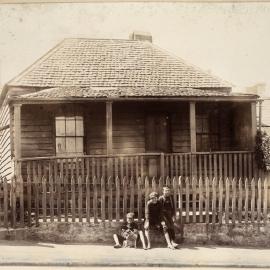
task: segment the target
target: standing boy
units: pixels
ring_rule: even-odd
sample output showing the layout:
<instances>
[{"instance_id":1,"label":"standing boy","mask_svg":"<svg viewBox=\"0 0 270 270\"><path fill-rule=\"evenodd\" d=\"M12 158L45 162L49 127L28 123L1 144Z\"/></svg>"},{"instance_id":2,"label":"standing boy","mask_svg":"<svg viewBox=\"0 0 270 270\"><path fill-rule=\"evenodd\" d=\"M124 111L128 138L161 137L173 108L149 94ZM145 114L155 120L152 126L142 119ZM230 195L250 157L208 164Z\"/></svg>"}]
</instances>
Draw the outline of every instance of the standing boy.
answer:
<instances>
[{"instance_id":1,"label":"standing boy","mask_svg":"<svg viewBox=\"0 0 270 270\"><path fill-rule=\"evenodd\" d=\"M174 249L174 247L171 243L167 228L165 222L162 218L162 208L161 204L158 200L158 193L156 192L152 192L149 196L149 200L145 208L145 219L144 226L146 238L148 243L147 245L147 249L151 249L151 243L150 239L149 230L163 230L164 235L168 246L169 248Z\"/></svg>"},{"instance_id":2,"label":"standing boy","mask_svg":"<svg viewBox=\"0 0 270 270\"><path fill-rule=\"evenodd\" d=\"M163 194L159 197L159 201L161 204L161 208L162 218L164 221L167 228L170 240L171 246L175 248L176 247L179 245L175 242L175 233L174 229L175 215L176 214L173 197L172 198L171 192L169 187L165 186L164 188L163 186Z\"/></svg>"},{"instance_id":3,"label":"standing boy","mask_svg":"<svg viewBox=\"0 0 270 270\"><path fill-rule=\"evenodd\" d=\"M138 225L134 220L134 213L129 213L126 215L127 221L123 223L120 229L121 230L119 234L114 234L113 236L115 243L114 248L129 247L137 247L137 245L138 235L140 238L144 249L146 249L144 238L143 234L141 230L140 231Z\"/></svg>"}]
</instances>

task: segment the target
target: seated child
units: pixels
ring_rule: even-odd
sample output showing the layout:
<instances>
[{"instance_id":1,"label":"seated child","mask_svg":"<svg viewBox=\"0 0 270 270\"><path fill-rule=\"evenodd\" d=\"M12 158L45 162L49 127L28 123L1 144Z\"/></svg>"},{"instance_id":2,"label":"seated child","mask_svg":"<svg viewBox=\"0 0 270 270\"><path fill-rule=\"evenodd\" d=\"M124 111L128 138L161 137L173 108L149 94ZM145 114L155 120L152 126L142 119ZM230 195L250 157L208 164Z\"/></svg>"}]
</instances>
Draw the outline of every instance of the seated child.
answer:
<instances>
[{"instance_id":1,"label":"seated child","mask_svg":"<svg viewBox=\"0 0 270 270\"><path fill-rule=\"evenodd\" d=\"M134 220L134 213L129 213L126 215L127 221L122 224L120 233L118 234L114 234L113 236L115 243L114 248L128 247L132 247L136 248L137 247L137 243L138 237L139 236L142 242L143 248L146 249L143 234L141 230L140 231L138 225Z\"/></svg>"},{"instance_id":2,"label":"seated child","mask_svg":"<svg viewBox=\"0 0 270 270\"><path fill-rule=\"evenodd\" d=\"M175 233L174 229L175 215L176 214L173 197L172 197L170 188L166 186L164 187L163 188L163 194L159 197L159 201L161 204L161 212L162 218L165 223L169 237L170 241L170 245L167 246L170 248L174 248L178 246L178 245L175 241Z\"/></svg>"},{"instance_id":3,"label":"seated child","mask_svg":"<svg viewBox=\"0 0 270 270\"><path fill-rule=\"evenodd\" d=\"M145 208L145 221L144 226L146 238L148 243L147 245L147 249L151 249L151 244L149 232L150 229L163 231L168 247L172 249L176 249L172 246L168 232L165 222L162 217L162 206L160 202L158 200L158 193L156 192L151 192L149 196L149 200Z\"/></svg>"}]
</instances>

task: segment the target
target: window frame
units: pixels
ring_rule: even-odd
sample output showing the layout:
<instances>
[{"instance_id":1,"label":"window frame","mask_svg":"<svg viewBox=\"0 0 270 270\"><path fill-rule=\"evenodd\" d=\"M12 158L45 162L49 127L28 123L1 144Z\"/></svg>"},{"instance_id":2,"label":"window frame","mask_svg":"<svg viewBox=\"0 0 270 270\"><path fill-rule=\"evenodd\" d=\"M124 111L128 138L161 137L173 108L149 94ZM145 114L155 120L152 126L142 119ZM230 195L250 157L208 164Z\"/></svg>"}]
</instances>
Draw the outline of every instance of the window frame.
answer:
<instances>
[{"instance_id":1,"label":"window frame","mask_svg":"<svg viewBox=\"0 0 270 270\"><path fill-rule=\"evenodd\" d=\"M84 155L85 153L85 118L83 114L77 113L73 114L69 113L60 113L54 116L54 140L55 148L54 146L55 154L55 155L60 157L63 156L77 156ZM76 138L82 138L81 146L82 150L83 151L77 152L67 152L66 149L66 139L68 138L74 138L75 142L75 151L76 149L76 142L77 142ZM75 131L74 129L75 134L73 135L67 135L66 130L67 117L68 118L74 118L75 124ZM57 135L57 118L63 118L65 123L65 135ZM65 138L65 151L63 152L58 152L57 149L57 138ZM82 135L77 135L76 132L76 122L79 120L75 121L77 117L81 118L82 124Z\"/></svg>"}]
</instances>

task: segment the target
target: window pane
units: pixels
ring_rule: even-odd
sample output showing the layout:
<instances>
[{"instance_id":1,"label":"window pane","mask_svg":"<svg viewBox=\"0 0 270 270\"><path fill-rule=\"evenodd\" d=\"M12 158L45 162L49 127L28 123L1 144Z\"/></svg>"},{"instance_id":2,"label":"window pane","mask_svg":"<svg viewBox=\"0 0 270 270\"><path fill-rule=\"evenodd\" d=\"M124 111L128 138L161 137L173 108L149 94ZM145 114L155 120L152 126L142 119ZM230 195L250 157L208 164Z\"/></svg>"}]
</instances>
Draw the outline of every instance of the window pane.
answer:
<instances>
[{"instance_id":1,"label":"window pane","mask_svg":"<svg viewBox=\"0 0 270 270\"><path fill-rule=\"evenodd\" d=\"M82 136L84 135L83 122L83 117L76 116L76 136Z\"/></svg>"},{"instance_id":2,"label":"window pane","mask_svg":"<svg viewBox=\"0 0 270 270\"><path fill-rule=\"evenodd\" d=\"M76 152L79 153L83 153L83 137L76 137Z\"/></svg>"},{"instance_id":3,"label":"window pane","mask_svg":"<svg viewBox=\"0 0 270 270\"><path fill-rule=\"evenodd\" d=\"M57 137L56 140L56 153L65 153L66 151L65 141L65 137Z\"/></svg>"},{"instance_id":4,"label":"window pane","mask_svg":"<svg viewBox=\"0 0 270 270\"><path fill-rule=\"evenodd\" d=\"M67 137L66 140L66 152L69 153L75 153L76 151L76 138L74 137Z\"/></svg>"},{"instance_id":5,"label":"window pane","mask_svg":"<svg viewBox=\"0 0 270 270\"><path fill-rule=\"evenodd\" d=\"M75 130L75 117L66 117L66 136L74 136L76 135Z\"/></svg>"},{"instance_id":6,"label":"window pane","mask_svg":"<svg viewBox=\"0 0 270 270\"><path fill-rule=\"evenodd\" d=\"M65 118L63 117L56 117L56 136L65 136Z\"/></svg>"}]
</instances>

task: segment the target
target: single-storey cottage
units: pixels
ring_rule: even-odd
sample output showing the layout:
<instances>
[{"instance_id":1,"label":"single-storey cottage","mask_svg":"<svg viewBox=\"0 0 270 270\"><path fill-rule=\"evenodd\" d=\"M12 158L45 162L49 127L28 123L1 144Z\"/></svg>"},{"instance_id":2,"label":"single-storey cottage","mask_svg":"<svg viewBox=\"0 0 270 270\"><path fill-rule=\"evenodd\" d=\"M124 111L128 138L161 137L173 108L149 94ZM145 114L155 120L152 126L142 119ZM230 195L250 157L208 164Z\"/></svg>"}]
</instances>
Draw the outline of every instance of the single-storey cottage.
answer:
<instances>
[{"instance_id":1,"label":"single-storey cottage","mask_svg":"<svg viewBox=\"0 0 270 270\"><path fill-rule=\"evenodd\" d=\"M190 64L153 44L151 35L143 33L133 33L128 40L116 39L92 39L83 38L65 39L20 74L5 85L0 95L1 111L0 115L1 135L1 156L0 173L2 177L21 176L25 180L32 175L65 175L114 176L180 176L239 177L252 176L257 172L253 156L256 131L256 94L233 94L231 84Z\"/></svg>"}]
</instances>

